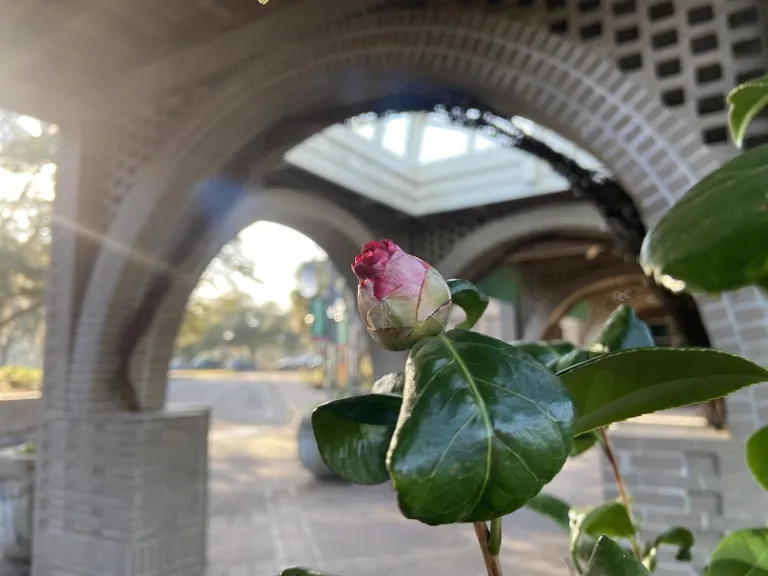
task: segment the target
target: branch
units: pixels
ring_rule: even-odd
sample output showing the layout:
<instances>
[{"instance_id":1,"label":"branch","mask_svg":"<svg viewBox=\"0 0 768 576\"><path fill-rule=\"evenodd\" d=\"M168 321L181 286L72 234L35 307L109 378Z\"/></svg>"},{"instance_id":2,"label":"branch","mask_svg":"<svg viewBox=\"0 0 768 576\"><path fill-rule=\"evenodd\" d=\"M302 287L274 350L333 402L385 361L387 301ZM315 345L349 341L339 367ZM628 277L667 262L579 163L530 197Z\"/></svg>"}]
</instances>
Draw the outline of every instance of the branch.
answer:
<instances>
[{"instance_id":1,"label":"branch","mask_svg":"<svg viewBox=\"0 0 768 576\"><path fill-rule=\"evenodd\" d=\"M0 321L0 329L20 318L28 314L37 310L43 306L44 302L41 300L36 302L25 308L16 311L12 313L7 317L1 320Z\"/></svg>"}]
</instances>

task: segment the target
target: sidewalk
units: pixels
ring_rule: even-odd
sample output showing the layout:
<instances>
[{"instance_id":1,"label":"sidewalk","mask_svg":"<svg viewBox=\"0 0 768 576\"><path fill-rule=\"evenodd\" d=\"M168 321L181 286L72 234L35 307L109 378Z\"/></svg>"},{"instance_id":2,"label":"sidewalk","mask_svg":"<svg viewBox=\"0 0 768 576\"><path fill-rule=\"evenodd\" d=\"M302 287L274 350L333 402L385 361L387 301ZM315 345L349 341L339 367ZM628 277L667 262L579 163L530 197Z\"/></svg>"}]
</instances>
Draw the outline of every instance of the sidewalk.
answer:
<instances>
[{"instance_id":1,"label":"sidewalk","mask_svg":"<svg viewBox=\"0 0 768 576\"><path fill-rule=\"evenodd\" d=\"M289 565L306 565L344 576L482 576L483 567L471 525L461 525L432 528L404 519L398 512L394 494L390 486L363 487L334 482L318 482L300 466L296 454L295 425L298 417L324 399L324 395L305 384L282 380L268 382L278 390L288 409L290 423L280 426L253 427L215 424L211 437L210 519L209 528L209 576L272 576ZM523 509L504 520L505 538L501 556L508 573L530 576L566 576L567 539L549 522ZM548 490L578 505L599 502L601 485L597 456L594 452L570 463Z\"/></svg>"}]
</instances>

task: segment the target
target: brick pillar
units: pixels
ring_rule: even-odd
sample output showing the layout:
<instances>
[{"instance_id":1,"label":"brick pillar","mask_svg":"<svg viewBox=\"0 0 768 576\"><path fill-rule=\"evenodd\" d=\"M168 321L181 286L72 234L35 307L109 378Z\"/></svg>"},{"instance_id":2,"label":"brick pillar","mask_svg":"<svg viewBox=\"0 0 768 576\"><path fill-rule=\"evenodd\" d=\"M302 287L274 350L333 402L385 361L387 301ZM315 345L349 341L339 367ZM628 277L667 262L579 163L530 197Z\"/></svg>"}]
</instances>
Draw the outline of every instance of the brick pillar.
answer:
<instances>
[{"instance_id":1,"label":"brick pillar","mask_svg":"<svg viewBox=\"0 0 768 576\"><path fill-rule=\"evenodd\" d=\"M96 241L106 233L108 219L105 186L112 151L109 127L93 125L62 126L63 139L58 165L57 188L48 292L42 424L39 431L32 572L34 576L127 576L204 575L206 547L207 451L208 409L165 410L131 413L119 410L112 382L117 354L99 354L90 368L72 361L76 338L89 328L78 325L95 259L100 250L113 250L115 259L127 257L112 245Z\"/></svg>"}]
</instances>

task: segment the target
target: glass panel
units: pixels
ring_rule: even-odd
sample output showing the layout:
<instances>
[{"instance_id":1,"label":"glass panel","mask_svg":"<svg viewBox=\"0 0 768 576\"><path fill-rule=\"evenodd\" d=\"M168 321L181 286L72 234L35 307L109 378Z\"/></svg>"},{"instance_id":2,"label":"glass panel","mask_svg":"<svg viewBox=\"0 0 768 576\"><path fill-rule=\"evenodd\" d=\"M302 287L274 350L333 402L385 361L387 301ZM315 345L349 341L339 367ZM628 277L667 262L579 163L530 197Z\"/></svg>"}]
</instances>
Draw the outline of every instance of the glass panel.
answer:
<instances>
[{"instance_id":1,"label":"glass panel","mask_svg":"<svg viewBox=\"0 0 768 576\"><path fill-rule=\"evenodd\" d=\"M478 151L496 148L499 148L500 145L495 141L485 136L478 132L475 138L474 149Z\"/></svg>"},{"instance_id":2,"label":"glass panel","mask_svg":"<svg viewBox=\"0 0 768 576\"><path fill-rule=\"evenodd\" d=\"M455 129L438 126L432 126L428 125L424 130L422 141L422 146L419 155L419 162L423 164L457 156L464 154L468 151L469 139L469 135L462 131Z\"/></svg>"},{"instance_id":3,"label":"glass panel","mask_svg":"<svg viewBox=\"0 0 768 576\"><path fill-rule=\"evenodd\" d=\"M406 154L408 135L410 123L410 117L406 114L398 114L383 121L384 129L382 140L382 147L402 158Z\"/></svg>"},{"instance_id":4,"label":"glass panel","mask_svg":"<svg viewBox=\"0 0 768 576\"><path fill-rule=\"evenodd\" d=\"M358 135L366 139L371 140L375 133L375 125L368 123L352 123L350 127L353 132Z\"/></svg>"},{"instance_id":5,"label":"glass panel","mask_svg":"<svg viewBox=\"0 0 768 576\"><path fill-rule=\"evenodd\" d=\"M373 113L368 113L350 118L347 122L347 124L354 133L366 139L371 140L374 138L378 120L378 116Z\"/></svg>"}]
</instances>

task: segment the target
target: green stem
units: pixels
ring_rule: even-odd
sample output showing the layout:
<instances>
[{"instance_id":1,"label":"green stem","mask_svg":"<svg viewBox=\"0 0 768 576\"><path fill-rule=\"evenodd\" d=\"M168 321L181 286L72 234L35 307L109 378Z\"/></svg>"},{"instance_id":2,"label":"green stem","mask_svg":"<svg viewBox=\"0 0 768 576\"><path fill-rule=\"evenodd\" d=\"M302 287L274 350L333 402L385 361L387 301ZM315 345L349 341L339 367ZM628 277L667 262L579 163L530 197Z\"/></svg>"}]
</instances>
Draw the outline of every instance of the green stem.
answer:
<instances>
[{"instance_id":1,"label":"green stem","mask_svg":"<svg viewBox=\"0 0 768 576\"><path fill-rule=\"evenodd\" d=\"M487 574L487 576L503 576L498 556L492 555L489 549L488 543L490 535L488 528L485 522L474 522L473 524L475 531L479 547L480 547Z\"/></svg>"},{"instance_id":2,"label":"green stem","mask_svg":"<svg viewBox=\"0 0 768 576\"><path fill-rule=\"evenodd\" d=\"M494 556L498 556L500 552L502 537L502 520L500 517L492 520L490 524L490 533L488 539L488 548L490 553Z\"/></svg>"},{"instance_id":3,"label":"green stem","mask_svg":"<svg viewBox=\"0 0 768 576\"><path fill-rule=\"evenodd\" d=\"M601 427L599 432L602 448L612 470L615 482L621 503L625 507L630 518L634 523L630 502L624 481L620 471L617 458L607 435L605 428ZM635 535L630 536L630 542L634 556L638 559L642 558L641 552Z\"/></svg>"},{"instance_id":4,"label":"green stem","mask_svg":"<svg viewBox=\"0 0 768 576\"><path fill-rule=\"evenodd\" d=\"M580 561L578 557L578 550L576 545L570 545L570 552L571 560L576 571L578 575L583 575L584 570L581 565Z\"/></svg>"}]
</instances>

